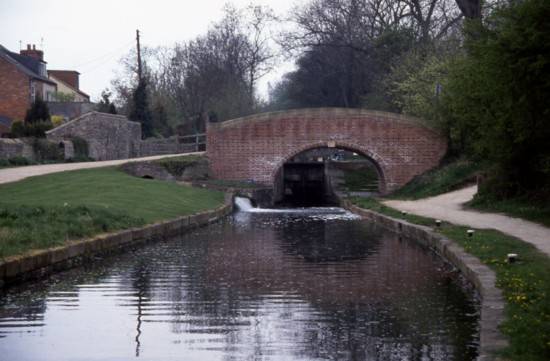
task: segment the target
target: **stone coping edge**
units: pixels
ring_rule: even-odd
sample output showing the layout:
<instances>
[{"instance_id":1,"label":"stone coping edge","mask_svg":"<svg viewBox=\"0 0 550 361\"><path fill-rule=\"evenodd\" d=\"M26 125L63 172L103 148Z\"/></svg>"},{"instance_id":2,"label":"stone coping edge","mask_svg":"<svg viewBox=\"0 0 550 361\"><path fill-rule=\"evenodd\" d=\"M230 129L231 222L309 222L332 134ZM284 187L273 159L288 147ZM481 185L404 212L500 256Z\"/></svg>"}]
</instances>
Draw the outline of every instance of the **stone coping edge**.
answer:
<instances>
[{"instance_id":1,"label":"stone coping edge","mask_svg":"<svg viewBox=\"0 0 550 361\"><path fill-rule=\"evenodd\" d=\"M429 227L414 224L377 213L354 205L348 200L341 200L342 206L348 210L359 215L363 218L380 225L384 228L414 240L434 251L448 261L460 271L468 281L472 283L479 293L481 301L480 314L480 340L478 361L499 360L497 353L508 346L508 339L499 331L499 326L505 319L504 311L505 303L501 290L496 287L496 276L494 272L477 258L469 254L460 246L453 241L435 232Z\"/></svg>"},{"instance_id":2,"label":"stone coping edge","mask_svg":"<svg viewBox=\"0 0 550 361\"><path fill-rule=\"evenodd\" d=\"M74 241L62 246L32 252L22 256L14 256L0 262L0 290L9 285L20 283L34 279L39 279L60 271L72 268L91 260L96 256L119 252L144 243L163 240L181 235L189 231L215 222L232 213L233 209L233 195L226 193L224 204L216 209L205 211L188 216L183 216L171 220L163 221L137 228L133 228Z\"/></svg>"}]
</instances>

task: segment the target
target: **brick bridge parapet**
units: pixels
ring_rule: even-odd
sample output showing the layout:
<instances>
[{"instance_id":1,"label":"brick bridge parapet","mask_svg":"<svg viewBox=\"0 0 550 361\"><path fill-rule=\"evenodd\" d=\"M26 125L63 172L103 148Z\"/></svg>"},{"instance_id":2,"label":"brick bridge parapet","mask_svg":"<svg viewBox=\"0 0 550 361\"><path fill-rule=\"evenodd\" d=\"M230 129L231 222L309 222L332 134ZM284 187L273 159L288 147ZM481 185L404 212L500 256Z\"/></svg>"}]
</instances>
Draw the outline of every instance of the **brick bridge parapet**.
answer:
<instances>
[{"instance_id":1,"label":"brick bridge parapet","mask_svg":"<svg viewBox=\"0 0 550 361\"><path fill-rule=\"evenodd\" d=\"M210 160L212 173L216 178L240 181L252 181L273 187L277 180L277 176L284 163L297 154L310 149L325 147L332 147L350 150L369 158L376 166L380 175L382 193L387 193L397 189L405 184L415 176L437 166L448 148L445 138L437 132L422 125L418 119L398 114L360 109L326 108L317 109L305 109L259 114L220 123L209 123L207 131L207 154Z\"/></svg>"}]
</instances>

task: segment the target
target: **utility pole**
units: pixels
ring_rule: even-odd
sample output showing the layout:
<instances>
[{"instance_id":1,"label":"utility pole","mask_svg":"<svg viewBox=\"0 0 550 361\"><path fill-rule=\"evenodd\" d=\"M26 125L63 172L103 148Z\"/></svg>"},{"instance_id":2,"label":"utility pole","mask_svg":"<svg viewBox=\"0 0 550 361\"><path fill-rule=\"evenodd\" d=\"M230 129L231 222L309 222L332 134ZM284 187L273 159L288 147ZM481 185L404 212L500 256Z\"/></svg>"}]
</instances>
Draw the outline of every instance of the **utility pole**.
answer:
<instances>
[{"instance_id":1,"label":"utility pole","mask_svg":"<svg viewBox=\"0 0 550 361\"><path fill-rule=\"evenodd\" d=\"M140 83L142 79L142 64L141 59L140 40L140 34L139 30L136 30L137 51L138 71L138 79Z\"/></svg>"}]
</instances>

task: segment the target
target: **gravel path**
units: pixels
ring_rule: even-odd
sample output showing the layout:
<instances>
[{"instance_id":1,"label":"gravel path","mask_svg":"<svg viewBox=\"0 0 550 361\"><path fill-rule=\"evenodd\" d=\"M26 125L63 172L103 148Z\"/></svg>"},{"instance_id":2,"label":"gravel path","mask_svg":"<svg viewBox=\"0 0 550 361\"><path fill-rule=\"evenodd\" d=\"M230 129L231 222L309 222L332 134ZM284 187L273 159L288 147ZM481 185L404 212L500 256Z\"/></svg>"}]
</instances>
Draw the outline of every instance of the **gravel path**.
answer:
<instances>
[{"instance_id":1,"label":"gravel path","mask_svg":"<svg viewBox=\"0 0 550 361\"><path fill-rule=\"evenodd\" d=\"M463 204L471 200L477 192L477 186L473 186L434 197L411 201L388 200L384 202L387 206L418 215L447 221L456 224L482 229L495 229L523 240L534 245L541 251L550 256L550 229L539 224L501 214L479 212L463 208Z\"/></svg>"},{"instance_id":2,"label":"gravel path","mask_svg":"<svg viewBox=\"0 0 550 361\"><path fill-rule=\"evenodd\" d=\"M74 163L66 163L28 166L0 169L0 184L18 181L29 177L80 169L84 169L97 168L118 165L133 162L150 160L187 155L200 155L205 153L203 152L198 152L194 153L190 153L154 156L148 157L106 161Z\"/></svg>"}]
</instances>

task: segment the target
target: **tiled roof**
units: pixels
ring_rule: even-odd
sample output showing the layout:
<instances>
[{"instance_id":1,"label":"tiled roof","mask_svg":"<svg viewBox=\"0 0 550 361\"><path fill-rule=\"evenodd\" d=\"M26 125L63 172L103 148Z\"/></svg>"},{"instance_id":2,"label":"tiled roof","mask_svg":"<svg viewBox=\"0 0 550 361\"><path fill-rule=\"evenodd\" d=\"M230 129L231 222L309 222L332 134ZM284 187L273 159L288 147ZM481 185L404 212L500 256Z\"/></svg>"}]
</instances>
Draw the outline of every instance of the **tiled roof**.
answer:
<instances>
[{"instance_id":1,"label":"tiled roof","mask_svg":"<svg viewBox=\"0 0 550 361\"><path fill-rule=\"evenodd\" d=\"M21 71L31 78L39 80L50 84L55 85L55 83L50 80L46 77L39 74L39 69L40 61L30 57L11 52L1 45L0 46L0 57L13 64Z\"/></svg>"}]
</instances>

